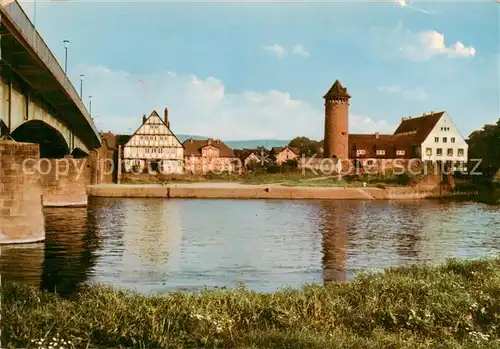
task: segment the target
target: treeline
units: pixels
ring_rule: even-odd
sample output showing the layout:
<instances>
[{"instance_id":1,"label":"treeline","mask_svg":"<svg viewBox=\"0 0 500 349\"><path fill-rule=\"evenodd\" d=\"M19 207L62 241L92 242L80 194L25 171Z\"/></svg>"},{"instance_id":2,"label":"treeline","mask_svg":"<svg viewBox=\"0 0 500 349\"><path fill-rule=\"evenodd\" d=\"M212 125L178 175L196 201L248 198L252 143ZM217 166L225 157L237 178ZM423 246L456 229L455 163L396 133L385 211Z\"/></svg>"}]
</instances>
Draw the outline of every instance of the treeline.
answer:
<instances>
[{"instance_id":1,"label":"treeline","mask_svg":"<svg viewBox=\"0 0 500 349\"><path fill-rule=\"evenodd\" d=\"M497 174L500 168L500 118L496 124L485 125L482 130L475 131L470 135L467 141L469 146L469 159L474 162L480 159L480 164L478 168L483 174L485 179L492 180L499 174Z\"/></svg>"},{"instance_id":2,"label":"treeline","mask_svg":"<svg viewBox=\"0 0 500 349\"><path fill-rule=\"evenodd\" d=\"M307 157L310 157L321 153L323 148L323 140L319 141L312 140L306 137L296 137L289 142L288 146L299 149L301 154Z\"/></svg>"}]
</instances>

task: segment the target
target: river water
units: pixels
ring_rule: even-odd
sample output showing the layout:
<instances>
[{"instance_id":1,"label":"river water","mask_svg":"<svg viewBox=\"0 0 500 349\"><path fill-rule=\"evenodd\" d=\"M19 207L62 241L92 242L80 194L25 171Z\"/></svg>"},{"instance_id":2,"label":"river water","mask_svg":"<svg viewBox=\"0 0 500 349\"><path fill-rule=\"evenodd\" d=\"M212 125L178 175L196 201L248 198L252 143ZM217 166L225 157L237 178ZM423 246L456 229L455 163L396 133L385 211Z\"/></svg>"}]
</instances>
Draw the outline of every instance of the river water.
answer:
<instances>
[{"instance_id":1,"label":"river water","mask_svg":"<svg viewBox=\"0 0 500 349\"><path fill-rule=\"evenodd\" d=\"M178 289L191 290L217 286L235 287L239 282L256 291L272 291L285 286L299 287L304 284L346 280L354 277L356 272L419 262L440 263L448 257L475 258L496 255L500 252L500 207L465 202L413 201L311 201L253 200L183 200L99 198L90 200L88 208L54 208L45 210L47 236L44 243L1 247L0 270L3 282L17 281L31 284L63 294L71 294L83 283L100 283L137 290L144 293L173 291Z\"/></svg>"}]
</instances>

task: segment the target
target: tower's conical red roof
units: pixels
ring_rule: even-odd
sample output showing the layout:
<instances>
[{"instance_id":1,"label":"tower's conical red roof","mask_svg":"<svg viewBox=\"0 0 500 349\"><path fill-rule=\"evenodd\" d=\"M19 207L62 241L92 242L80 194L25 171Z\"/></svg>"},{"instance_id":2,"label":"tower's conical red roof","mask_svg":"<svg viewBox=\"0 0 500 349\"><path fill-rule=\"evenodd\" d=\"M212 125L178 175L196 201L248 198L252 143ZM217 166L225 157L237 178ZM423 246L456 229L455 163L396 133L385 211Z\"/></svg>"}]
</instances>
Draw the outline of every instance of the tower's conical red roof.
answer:
<instances>
[{"instance_id":1,"label":"tower's conical red roof","mask_svg":"<svg viewBox=\"0 0 500 349\"><path fill-rule=\"evenodd\" d=\"M339 80L336 80L332 86L323 98L325 99L342 98L351 98L347 91L347 88L343 87Z\"/></svg>"}]
</instances>

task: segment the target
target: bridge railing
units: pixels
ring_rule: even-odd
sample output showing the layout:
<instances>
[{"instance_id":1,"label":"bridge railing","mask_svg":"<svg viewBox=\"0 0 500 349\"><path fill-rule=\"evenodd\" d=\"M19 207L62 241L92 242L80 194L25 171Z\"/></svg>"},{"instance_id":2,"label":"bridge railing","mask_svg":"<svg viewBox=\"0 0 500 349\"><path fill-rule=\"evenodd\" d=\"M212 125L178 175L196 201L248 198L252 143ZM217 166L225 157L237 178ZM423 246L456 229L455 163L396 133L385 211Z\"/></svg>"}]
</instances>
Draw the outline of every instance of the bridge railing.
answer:
<instances>
[{"instance_id":1,"label":"bridge railing","mask_svg":"<svg viewBox=\"0 0 500 349\"><path fill-rule=\"evenodd\" d=\"M7 18L11 23L19 32L31 48L38 56L59 83L66 93L68 97L73 101L83 116L84 116L94 132L100 143L100 134L95 127L94 123L83 102L74 87L72 83L64 72L59 63L45 42L36 30L29 18L17 1L12 0L10 3L6 1L4 6L0 5L1 15Z\"/></svg>"}]
</instances>

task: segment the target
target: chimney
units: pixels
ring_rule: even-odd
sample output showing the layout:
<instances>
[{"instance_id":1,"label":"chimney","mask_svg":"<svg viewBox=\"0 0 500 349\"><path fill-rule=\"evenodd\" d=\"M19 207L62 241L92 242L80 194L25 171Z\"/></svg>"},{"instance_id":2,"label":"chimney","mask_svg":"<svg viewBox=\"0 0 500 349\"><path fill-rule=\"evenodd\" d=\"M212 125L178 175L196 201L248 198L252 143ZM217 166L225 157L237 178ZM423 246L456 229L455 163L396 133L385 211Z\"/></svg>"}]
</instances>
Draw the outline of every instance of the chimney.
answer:
<instances>
[{"instance_id":1,"label":"chimney","mask_svg":"<svg viewBox=\"0 0 500 349\"><path fill-rule=\"evenodd\" d=\"M379 139L379 132L376 132L375 134L375 138L378 139Z\"/></svg>"},{"instance_id":2,"label":"chimney","mask_svg":"<svg viewBox=\"0 0 500 349\"><path fill-rule=\"evenodd\" d=\"M146 116L147 115L143 114L142 123L144 124L146 121Z\"/></svg>"},{"instance_id":3,"label":"chimney","mask_svg":"<svg viewBox=\"0 0 500 349\"><path fill-rule=\"evenodd\" d=\"M208 139L208 145L211 145L212 144L212 140L210 139Z\"/></svg>"},{"instance_id":4,"label":"chimney","mask_svg":"<svg viewBox=\"0 0 500 349\"><path fill-rule=\"evenodd\" d=\"M165 107L164 112L164 120L167 124L168 125L169 125L168 116L168 109L169 108Z\"/></svg>"},{"instance_id":5,"label":"chimney","mask_svg":"<svg viewBox=\"0 0 500 349\"><path fill-rule=\"evenodd\" d=\"M407 120L409 118L405 117L402 117L401 120L402 122Z\"/></svg>"}]
</instances>

